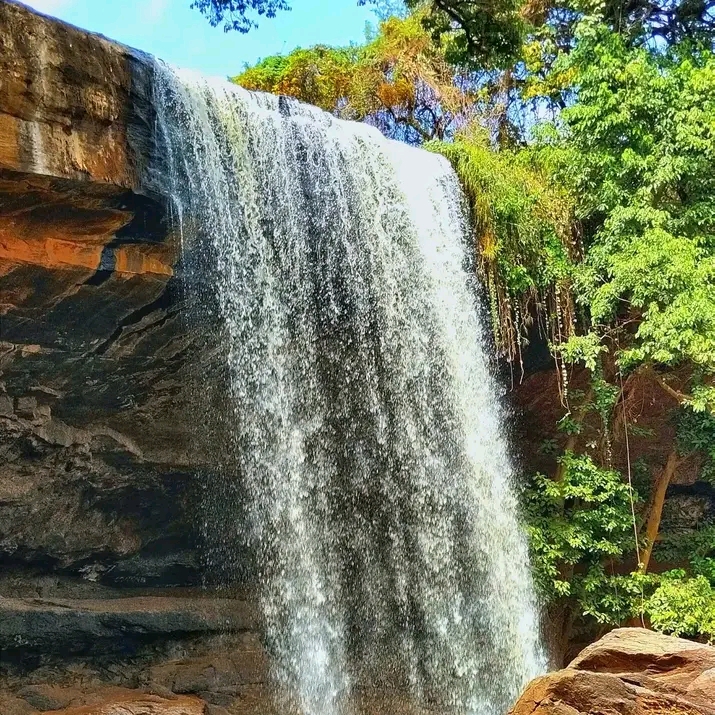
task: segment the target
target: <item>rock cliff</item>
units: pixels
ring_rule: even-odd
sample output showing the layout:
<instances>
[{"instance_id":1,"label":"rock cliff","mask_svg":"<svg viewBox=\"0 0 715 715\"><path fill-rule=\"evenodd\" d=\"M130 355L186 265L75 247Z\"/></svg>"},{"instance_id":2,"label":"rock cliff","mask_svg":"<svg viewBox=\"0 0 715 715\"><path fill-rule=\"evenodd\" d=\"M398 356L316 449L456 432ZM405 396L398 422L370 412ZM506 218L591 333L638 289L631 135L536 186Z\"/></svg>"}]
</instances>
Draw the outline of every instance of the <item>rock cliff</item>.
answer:
<instances>
[{"instance_id":1,"label":"rock cliff","mask_svg":"<svg viewBox=\"0 0 715 715\"><path fill-rule=\"evenodd\" d=\"M270 712L266 697L267 666L250 586L234 583L229 593L196 588L208 572L198 550L202 482L211 466L191 425L210 419L213 404L220 399L222 378L211 333L184 305L178 237L170 229L166 196L147 190L147 177L162 160L153 144L152 60L133 50L37 14L14 2L0 0L0 715L25 715L48 712L76 715L217 715ZM567 669L533 682L512 715L656 715L715 715L715 649L634 629L616 631L582 653ZM398 696L364 691L359 710L409 712ZM529 398L535 382L550 379L544 373L529 380L522 392L525 413L544 414ZM250 562L228 564L250 584Z\"/></svg>"},{"instance_id":2,"label":"rock cliff","mask_svg":"<svg viewBox=\"0 0 715 715\"><path fill-rule=\"evenodd\" d=\"M646 629L625 628L615 630L587 648L563 670L533 680L509 715L665 715L715 715L715 647L655 633Z\"/></svg>"},{"instance_id":3,"label":"rock cliff","mask_svg":"<svg viewBox=\"0 0 715 715\"><path fill-rule=\"evenodd\" d=\"M193 543L185 511L198 458L191 449L181 411L192 399L187 365L201 361L195 335L184 328L177 279L177 240L165 226L165 197L141 192L141 180L152 160L151 61L135 51L32 12L18 3L0 2L0 454L0 563L5 567L0 582L34 571L114 584L194 583L197 575Z\"/></svg>"},{"instance_id":4,"label":"rock cliff","mask_svg":"<svg viewBox=\"0 0 715 715\"><path fill-rule=\"evenodd\" d=\"M166 223L167 197L146 190L146 176L160 158L152 142L154 120L151 94L152 60L130 49L33 12L15 2L0 2L0 681L0 714L12 715L91 705L93 686L132 687L149 681L152 666L182 657L201 658L214 651L216 638L255 665L239 667L233 685L259 682L265 669L249 594L227 600L193 590L206 573L197 556L199 493L206 462L191 432L207 391L195 389L194 375L214 369L204 332L194 327L181 299L178 241ZM172 712L204 712L189 698L174 702ZM157 703L122 706L122 712L158 712ZM81 680L84 690L57 694ZM117 702L130 696L119 691Z\"/></svg>"}]
</instances>

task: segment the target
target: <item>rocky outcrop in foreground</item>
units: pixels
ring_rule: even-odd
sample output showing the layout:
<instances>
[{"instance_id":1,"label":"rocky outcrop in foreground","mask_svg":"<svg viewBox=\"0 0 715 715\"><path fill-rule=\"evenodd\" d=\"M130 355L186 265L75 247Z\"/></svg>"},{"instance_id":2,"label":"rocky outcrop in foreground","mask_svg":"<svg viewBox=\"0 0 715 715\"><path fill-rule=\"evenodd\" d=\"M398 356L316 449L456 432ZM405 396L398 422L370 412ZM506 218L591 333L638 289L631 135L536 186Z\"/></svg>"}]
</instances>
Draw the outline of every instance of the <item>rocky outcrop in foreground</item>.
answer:
<instances>
[{"instance_id":1,"label":"rocky outcrop in foreground","mask_svg":"<svg viewBox=\"0 0 715 715\"><path fill-rule=\"evenodd\" d=\"M509 715L715 715L715 647L664 635L640 628L616 629L587 648L563 670L535 679L527 688Z\"/></svg>"},{"instance_id":2,"label":"rocky outcrop in foreground","mask_svg":"<svg viewBox=\"0 0 715 715\"><path fill-rule=\"evenodd\" d=\"M103 673L77 661L61 672L43 666L5 691L0 688L0 714L5 715L170 715L270 715L275 712L267 695L265 654L246 628L250 628L253 615L245 603L214 600L186 600L181 608L169 599L154 601L150 609L128 601L117 602L109 613L92 603L74 604L74 612L89 614L92 625L98 618L105 627L150 630L158 619L169 619L174 629L201 632L205 638L187 651L184 644L177 657L158 663L147 660L144 665L108 663ZM641 628L617 629L583 651L566 669L533 680L509 715L715 715L715 647L662 635ZM356 695L356 713L415 714L414 708L394 694L363 691ZM216 640L205 639L217 623L226 619L230 620L235 636ZM38 610L71 605L33 604ZM18 603L5 608L18 610Z\"/></svg>"}]
</instances>

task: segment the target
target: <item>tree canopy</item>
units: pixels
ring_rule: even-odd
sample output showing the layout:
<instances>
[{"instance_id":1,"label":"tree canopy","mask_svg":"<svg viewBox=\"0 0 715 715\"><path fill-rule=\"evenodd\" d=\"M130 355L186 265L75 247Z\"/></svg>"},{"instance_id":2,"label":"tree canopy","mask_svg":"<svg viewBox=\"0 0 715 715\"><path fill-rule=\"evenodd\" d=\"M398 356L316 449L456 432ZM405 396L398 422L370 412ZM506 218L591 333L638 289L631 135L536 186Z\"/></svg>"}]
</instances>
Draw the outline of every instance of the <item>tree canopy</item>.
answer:
<instances>
[{"instance_id":1,"label":"tree canopy","mask_svg":"<svg viewBox=\"0 0 715 715\"><path fill-rule=\"evenodd\" d=\"M275 17L277 12L283 10L289 10L290 6L286 0L194 0L191 5L205 15L213 26L223 25L225 31L233 30L244 33L256 26L255 16Z\"/></svg>"},{"instance_id":2,"label":"tree canopy","mask_svg":"<svg viewBox=\"0 0 715 715\"><path fill-rule=\"evenodd\" d=\"M269 57L235 77L233 81L249 89L288 95L316 105L343 118L369 122L390 136L414 143L450 137L461 124L465 123L474 99L470 90L464 90L455 81L455 69L446 61L443 49L434 43L423 25L421 12L403 19L392 17L381 23L378 33L363 45L343 48L318 47L296 50L287 55Z\"/></svg>"}]
</instances>

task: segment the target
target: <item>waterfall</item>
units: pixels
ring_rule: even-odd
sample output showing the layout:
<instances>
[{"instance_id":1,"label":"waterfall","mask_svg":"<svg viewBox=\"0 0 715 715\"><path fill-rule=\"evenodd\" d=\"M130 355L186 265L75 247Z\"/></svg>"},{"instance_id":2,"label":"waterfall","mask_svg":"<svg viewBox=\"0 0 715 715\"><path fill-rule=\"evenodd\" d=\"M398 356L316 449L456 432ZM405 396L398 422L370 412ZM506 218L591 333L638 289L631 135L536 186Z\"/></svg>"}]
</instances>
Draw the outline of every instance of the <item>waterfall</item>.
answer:
<instances>
[{"instance_id":1,"label":"waterfall","mask_svg":"<svg viewBox=\"0 0 715 715\"><path fill-rule=\"evenodd\" d=\"M155 89L165 191L169 193L186 254L199 253L207 267L211 309L219 321L228 386L220 419L230 438L219 456L234 465L216 480L240 481L259 575L260 596L279 712L332 715L355 712L366 689L407 693L416 711L503 715L526 682L542 669L525 539L520 529L497 386L490 372L473 277L462 196L454 172L443 157L388 140L367 125L340 121L315 108L156 65ZM224 493L227 484L208 484L208 492ZM220 498L212 503L213 516L224 507Z\"/></svg>"}]
</instances>

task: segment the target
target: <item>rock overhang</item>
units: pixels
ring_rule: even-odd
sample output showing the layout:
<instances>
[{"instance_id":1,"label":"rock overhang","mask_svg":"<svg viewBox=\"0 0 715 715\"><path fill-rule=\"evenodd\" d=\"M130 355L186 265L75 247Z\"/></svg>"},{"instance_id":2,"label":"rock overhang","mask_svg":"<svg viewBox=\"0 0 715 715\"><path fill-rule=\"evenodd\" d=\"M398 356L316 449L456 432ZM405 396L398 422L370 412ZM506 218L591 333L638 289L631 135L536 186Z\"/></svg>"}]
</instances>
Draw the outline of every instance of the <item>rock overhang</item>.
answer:
<instances>
[{"instance_id":1,"label":"rock overhang","mask_svg":"<svg viewBox=\"0 0 715 715\"><path fill-rule=\"evenodd\" d=\"M166 222L166 197L147 191L146 176L157 159L153 139L155 121L152 94L153 60L140 52L36 13L16 2L0 2L0 335L3 377L8 394L14 389L22 392L36 382L65 398L66 406L55 405L68 417L73 416L72 402L84 403L98 375L83 375L84 394L78 394L73 384L80 362L95 372L104 364L109 374L121 370L113 361L131 360L150 361L160 351L152 324L164 325L177 296L175 270L179 256L178 241ZM143 401L141 395L114 394L111 411L122 403Z\"/></svg>"}]
</instances>

